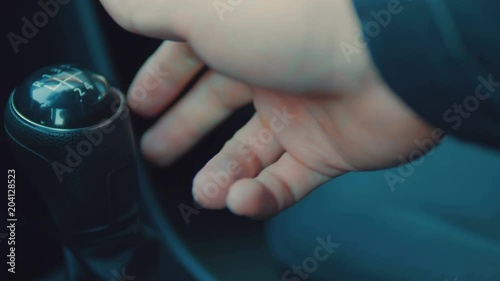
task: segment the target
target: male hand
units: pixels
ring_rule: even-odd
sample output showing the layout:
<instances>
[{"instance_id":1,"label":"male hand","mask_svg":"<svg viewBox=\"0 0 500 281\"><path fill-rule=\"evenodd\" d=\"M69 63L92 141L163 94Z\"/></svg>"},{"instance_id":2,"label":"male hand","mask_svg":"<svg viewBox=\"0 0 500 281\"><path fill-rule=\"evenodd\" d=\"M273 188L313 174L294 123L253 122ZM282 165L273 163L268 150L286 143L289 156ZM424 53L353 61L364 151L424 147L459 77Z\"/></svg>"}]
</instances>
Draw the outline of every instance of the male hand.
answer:
<instances>
[{"instance_id":1,"label":"male hand","mask_svg":"<svg viewBox=\"0 0 500 281\"><path fill-rule=\"evenodd\" d=\"M160 119L144 136L141 143L142 151L148 159L160 165L168 165L189 149L202 137L239 107L253 102L256 112L249 122L238 131L195 177L192 192L196 200L207 208L228 208L236 214L259 218L269 217L294 204L326 181L350 171L371 170L389 167L399 164L398 157L406 158L416 147L415 140L429 138L432 128L412 112L380 79L365 48L359 49L359 53L347 58L339 46L343 42L353 45L358 38L354 32L361 28L350 1L309 0L243 1L231 0L227 2L191 0L100 0L112 17L123 27L133 32L153 37L181 42L165 41L140 70L129 91L129 104L136 113L145 117L155 117L173 101L205 64L211 68L184 97ZM151 87L151 69L162 69L162 82L155 87ZM215 9L220 3L227 4L225 12Z\"/></svg>"}]
</instances>

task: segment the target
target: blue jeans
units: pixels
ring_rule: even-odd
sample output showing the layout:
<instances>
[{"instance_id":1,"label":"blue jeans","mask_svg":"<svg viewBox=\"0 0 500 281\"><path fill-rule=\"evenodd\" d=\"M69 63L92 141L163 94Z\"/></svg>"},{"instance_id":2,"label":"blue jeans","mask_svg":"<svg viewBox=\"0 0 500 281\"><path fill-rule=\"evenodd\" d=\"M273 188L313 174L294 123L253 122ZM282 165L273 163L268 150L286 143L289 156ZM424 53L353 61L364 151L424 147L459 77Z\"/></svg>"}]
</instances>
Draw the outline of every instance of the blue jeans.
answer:
<instances>
[{"instance_id":1,"label":"blue jeans","mask_svg":"<svg viewBox=\"0 0 500 281\"><path fill-rule=\"evenodd\" d=\"M500 152L447 138L433 153L413 163L383 171L351 173L331 181L314 192L304 200L273 219L267 225L269 245L284 268L281 280L350 281L364 280L371 281L500 281ZM325 243L330 243L332 247L325 247Z\"/></svg>"}]
</instances>

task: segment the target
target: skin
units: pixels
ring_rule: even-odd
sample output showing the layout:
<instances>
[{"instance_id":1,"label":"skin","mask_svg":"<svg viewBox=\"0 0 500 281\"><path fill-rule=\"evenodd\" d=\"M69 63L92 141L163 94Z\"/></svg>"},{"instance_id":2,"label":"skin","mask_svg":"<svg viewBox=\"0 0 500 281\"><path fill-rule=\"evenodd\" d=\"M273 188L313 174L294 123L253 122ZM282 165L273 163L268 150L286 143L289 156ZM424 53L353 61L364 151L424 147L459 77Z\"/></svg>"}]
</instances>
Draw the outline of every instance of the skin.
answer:
<instances>
[{"instance_id":1,"label":"skin","mask_svg":"<svg viewBox=\"0 0 500 281\"><path fill-rule=\"evenodd\" d=\"M202 137L237 109L252 102L257 112L197 174L193 182L193 194L195 199L206 208L217 209L228 208L236 214L256 218L268 218L293 205L323 183L350 171L374 170L397 165L413 151L418 149L414 141L431 137L432 127L421 119L398 98L380 78L365 47L347 60L338 44L344 42L355 46L355 28L361 28L350 1L307 0L243 1L224 14L222 21L211 1L189 0L100 0L105 8L118 24L131 32L166 40L145 63L129 89L128 102L133 111L144 117L157 117L180 93L189 81L206 65L210 69L183 98L159 118L157 122L142 138L141 147L146 158L159 165L169 165L195 144ZM292 118L276 130L276 112L285 110ZM169 75L162 75L158 85L151 87L151 69L158 69ZM221 181L215 181L210 173L229 175ZM261 140L255 145L249 144L252 139ZM140 94L139 89L148 89Z\"/></svg>"}]
</instances>

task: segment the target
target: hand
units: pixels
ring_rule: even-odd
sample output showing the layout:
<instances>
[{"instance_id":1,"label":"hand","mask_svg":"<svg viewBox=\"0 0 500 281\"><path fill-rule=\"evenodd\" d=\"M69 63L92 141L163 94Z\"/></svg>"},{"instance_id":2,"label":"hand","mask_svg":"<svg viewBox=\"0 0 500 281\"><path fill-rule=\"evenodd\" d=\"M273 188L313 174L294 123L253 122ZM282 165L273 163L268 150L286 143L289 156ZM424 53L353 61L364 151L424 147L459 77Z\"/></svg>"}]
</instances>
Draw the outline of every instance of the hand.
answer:
<instances>
[{"instance_id":1,"label":"hand","mask_svg":"<svg viewBox=\"0 0 500 281\"><path fill-rule=\"evenodd\" d=\"M253 102L256 112L249 122L237 132L194 178L193 194L197 201L208 208L228 208L236 214L259 218L269 217L294 204L324 182L350 171L378 169L398 165L398 157L405 157L416 148L415 140L429 137L432 129L400 101L379 78L364 48L348 62L339 47L340 42L355 43L354 28L359 26L350 1L244 1L221 22L210 1L181 0L157 1L121 0L100 0L114 19L125 28L134 32L159 38L180 40L186 43L166 41L140 70L130 89L128 96L130 107L144 117L155 117L179 94L189 81L205 64L211 68L185 96L171 109L142 137L141 148L146 157L159 165L167 165L193 146L200 138L241 106ZM151 69L160 69L168 74L157 87L151 87ZM137 89L150 89L145 92Z\"/></svg>"}]
</instances>

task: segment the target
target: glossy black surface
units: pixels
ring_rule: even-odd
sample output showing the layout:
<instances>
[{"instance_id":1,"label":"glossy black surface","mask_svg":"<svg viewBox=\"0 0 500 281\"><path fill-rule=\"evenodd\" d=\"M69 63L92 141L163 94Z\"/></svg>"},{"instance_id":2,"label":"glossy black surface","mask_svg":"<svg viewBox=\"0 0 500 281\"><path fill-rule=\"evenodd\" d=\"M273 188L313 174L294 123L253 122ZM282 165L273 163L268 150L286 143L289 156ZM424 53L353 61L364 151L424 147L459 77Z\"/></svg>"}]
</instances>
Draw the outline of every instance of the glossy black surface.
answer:
<instances>
[{"instance_id":1,"label":"glossy black surface","mask_svg":"<svg viewBox=\"0 0 500 281\"><path fill-rule=\"evenodd\" d=\"M37 71L24 80L15 91L12 98L13 106L19 115L32 122L46 127L58 129L73 129L89 127L98 124L114 115L120 103L120 98L111 88L106 78L90 71L80 69L72 65L65 64L46 67Z\"/></svg>"}]
</instances>

